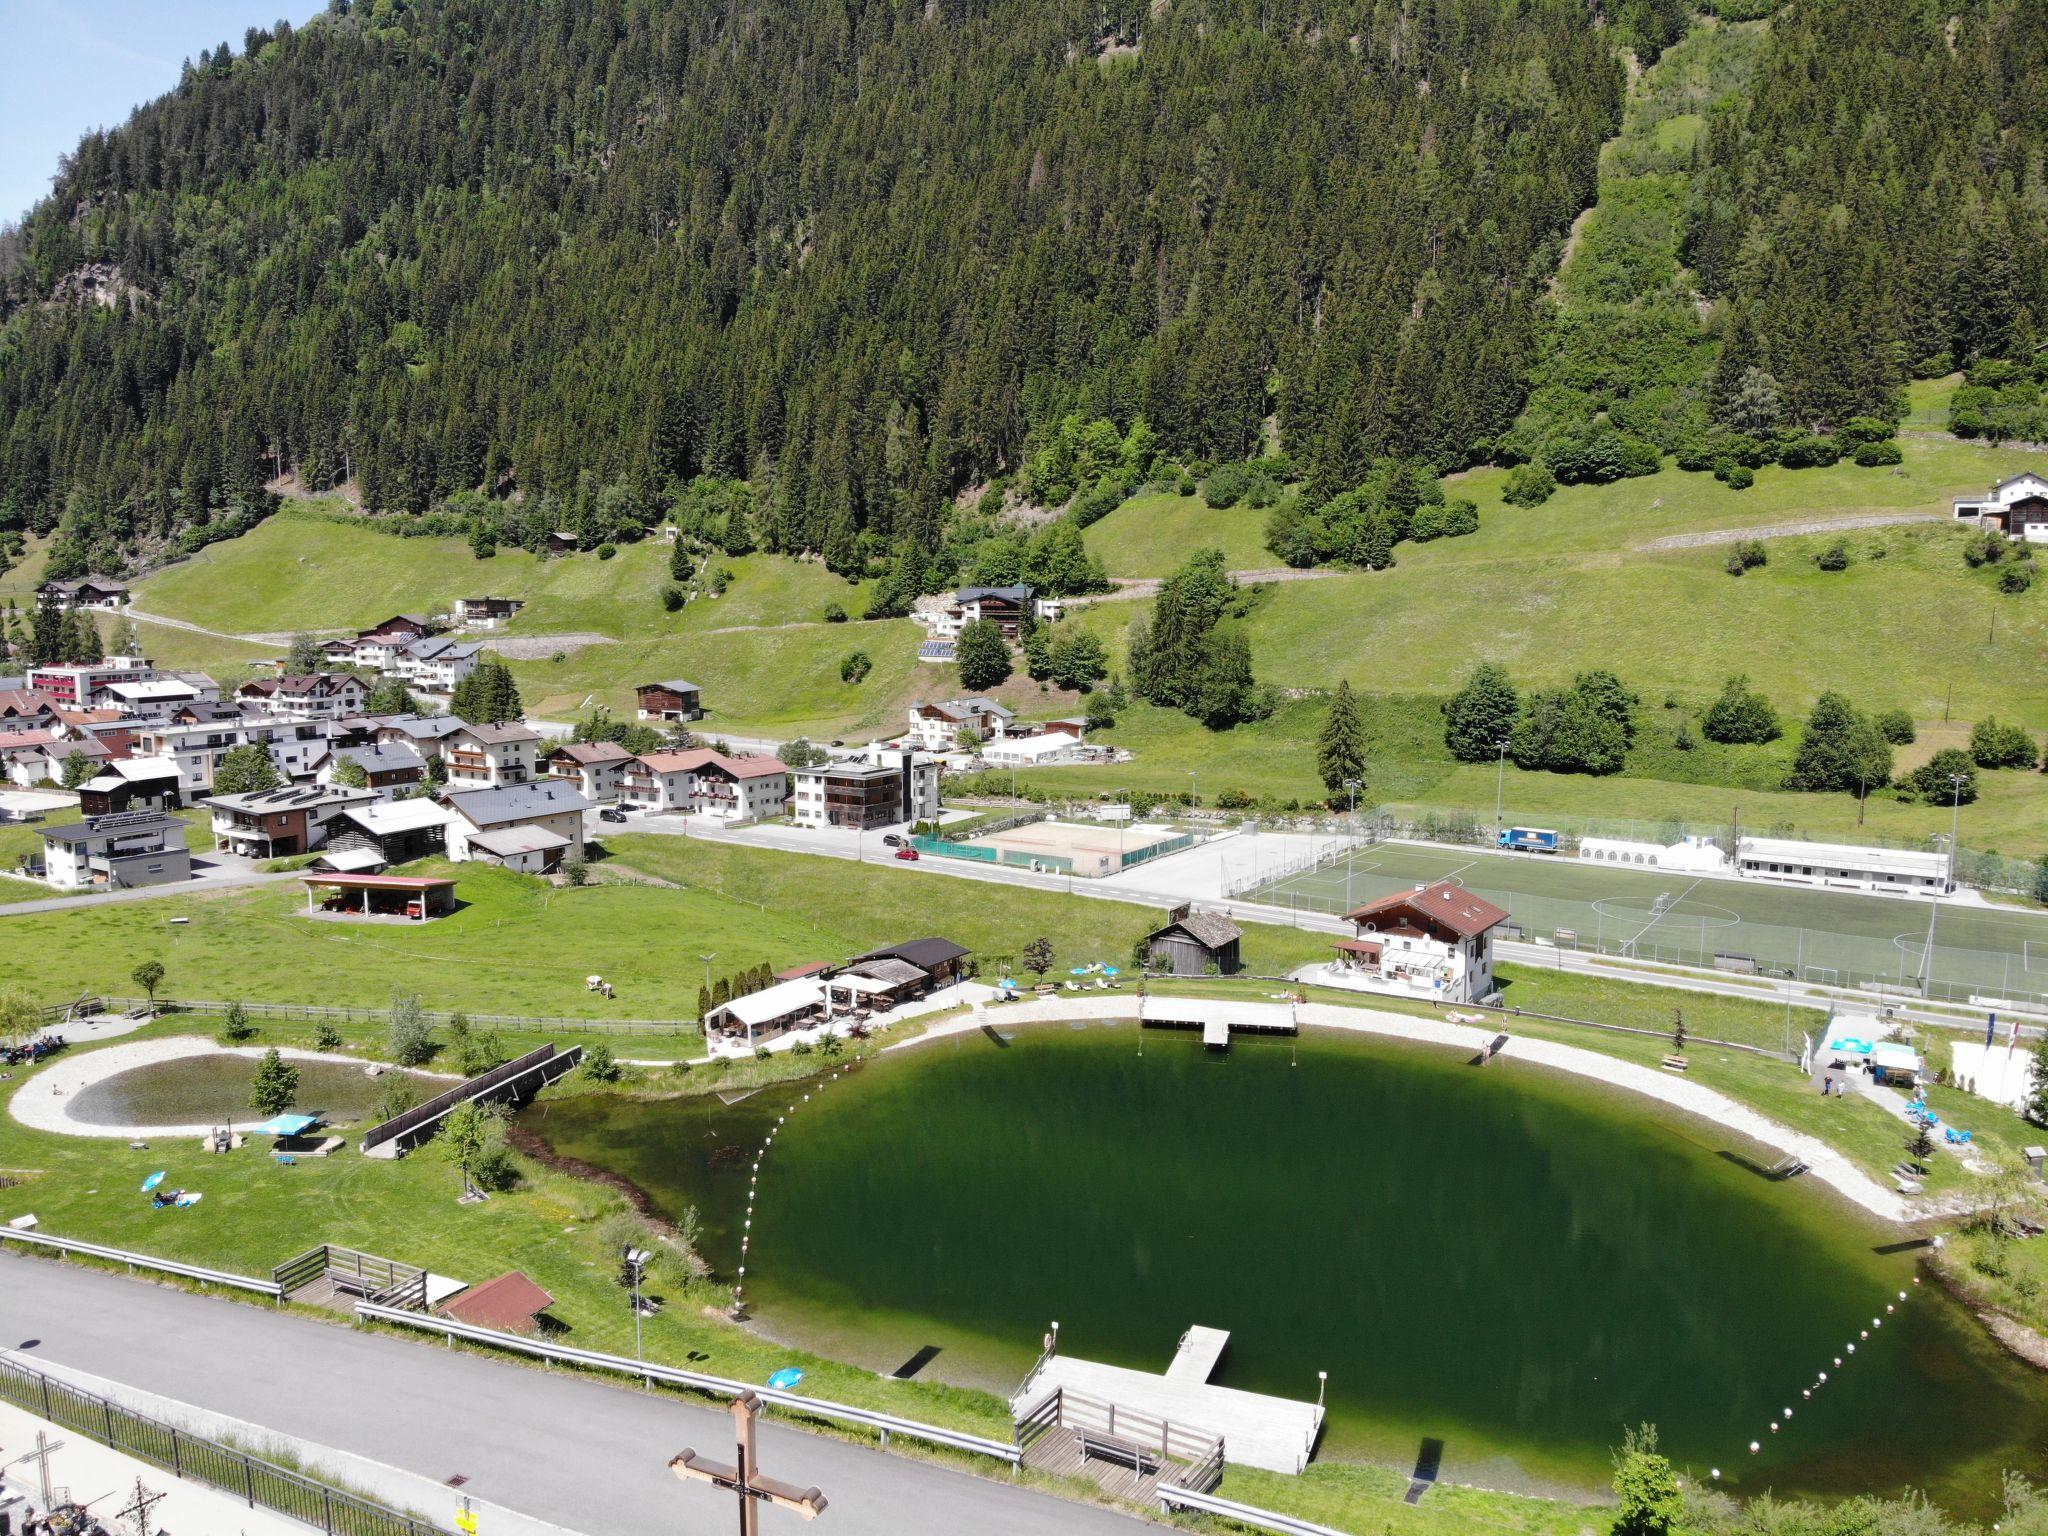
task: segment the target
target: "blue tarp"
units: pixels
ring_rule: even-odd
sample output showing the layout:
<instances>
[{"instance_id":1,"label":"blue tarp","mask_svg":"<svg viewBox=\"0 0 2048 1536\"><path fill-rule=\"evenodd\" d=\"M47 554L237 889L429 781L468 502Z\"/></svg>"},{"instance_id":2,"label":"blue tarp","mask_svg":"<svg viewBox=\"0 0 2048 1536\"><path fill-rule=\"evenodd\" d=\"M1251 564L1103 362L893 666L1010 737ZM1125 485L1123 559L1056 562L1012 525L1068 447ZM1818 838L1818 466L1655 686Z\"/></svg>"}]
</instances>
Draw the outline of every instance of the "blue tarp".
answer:
<instances>
[{"instance_id":1,"label":"blue tarp","mask_svg":"<svg viewBox=\"0 0 2048 1536\"><path fill-rule=\"evenodd\" d=\"M249 1134L288 1137L301 1135L318 1123L316 1116L297 1114L281 1114L251 1128Z\"/></svg>"}]
</instances>

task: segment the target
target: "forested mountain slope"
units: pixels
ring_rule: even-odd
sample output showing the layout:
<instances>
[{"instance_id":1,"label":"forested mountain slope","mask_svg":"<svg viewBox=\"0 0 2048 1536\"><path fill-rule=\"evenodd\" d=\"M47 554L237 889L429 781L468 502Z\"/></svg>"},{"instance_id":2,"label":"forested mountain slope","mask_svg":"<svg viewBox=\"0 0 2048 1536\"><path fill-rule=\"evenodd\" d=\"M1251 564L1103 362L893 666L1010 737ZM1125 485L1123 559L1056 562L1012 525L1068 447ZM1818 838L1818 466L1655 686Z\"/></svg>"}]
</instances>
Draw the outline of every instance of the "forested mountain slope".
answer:
<instances>
[{"instance_id":1,"label":"forested mountain slope","mask_svg":"<svg viewBox=\"0 0 2048 1536\"><path fill-rule=\"evenodd\" d=\"M1682 19L1675 0L1428 0L650 0L340 0L317 22L204 54L173 93L83 144L4 256L6 321L0 333L0 517L65 530L52 566L114 563L124 542L222 518L287 469L315 488L353 477L371 508L417 510L464 488L566 495L593 478L650 499L670 480L706 473L755 476L772 547L822 549L849 565L861 534L930 542L949 493L1016 462L1030 435L1068 413L1146 420L1169 453L1214 459L1252 451L1267 419L1335 485L1381 451L1462 463L1519 410L1543 285L1619 115L1622 40L1653 53Z\"/></svg>"}]
</instances>

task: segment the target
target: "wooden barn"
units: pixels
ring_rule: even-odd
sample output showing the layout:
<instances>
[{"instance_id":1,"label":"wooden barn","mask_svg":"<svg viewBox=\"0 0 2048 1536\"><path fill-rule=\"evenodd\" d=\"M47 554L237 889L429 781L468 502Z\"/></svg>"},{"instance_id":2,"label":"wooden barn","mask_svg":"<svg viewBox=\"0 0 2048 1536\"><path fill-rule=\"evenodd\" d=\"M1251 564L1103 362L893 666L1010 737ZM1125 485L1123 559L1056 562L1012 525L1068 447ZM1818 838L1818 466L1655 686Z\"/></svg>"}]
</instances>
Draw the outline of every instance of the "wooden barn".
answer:
<instances>
[{"instance_id":1,"label":"wooden barn","mask_svg":"<svg viewBox=\"0 0 2048 1536\"><path fill-rule=\"evenodd\" d=\"M1197 976L1209 974L1212 968L1220 975L1234 975L1243 968L1240 953L1241 930L1232 922L1218 914L1195 911L1189 903L1171 910L1166 925L1150 934L1146 940L1149 968L1172 975Z\"/></svg>"}]
</instances>

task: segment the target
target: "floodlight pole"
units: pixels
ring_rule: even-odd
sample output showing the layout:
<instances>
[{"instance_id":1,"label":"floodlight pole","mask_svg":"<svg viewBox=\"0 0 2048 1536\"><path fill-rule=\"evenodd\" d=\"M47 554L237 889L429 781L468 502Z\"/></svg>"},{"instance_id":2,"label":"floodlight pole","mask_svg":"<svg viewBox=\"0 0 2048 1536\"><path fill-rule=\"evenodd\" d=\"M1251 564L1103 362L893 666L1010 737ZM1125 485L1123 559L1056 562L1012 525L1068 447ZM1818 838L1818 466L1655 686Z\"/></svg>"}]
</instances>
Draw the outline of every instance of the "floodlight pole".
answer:
<instances>
[{"instance_id":1,"label":"floodlight pole","mask_svg":"<svg viewBox=\"0 0 2048 1536\"><path fill-rule=\"evenodd\" d=\"M1504 772L1505 754L1510 743L1504 739L1497 743L1498 760L1497 765L1496 822L1496 847L1500 846L1500 838L1503 828L1504 786Z\"/></svg>"},{"instance_id":2,"label":"floodlight pole","mask_svg":"<svg viewBox=\"0 0 2048 1536\"><path fill-rule=\"evenodd\" d=\"M1941 895L1955 890L1959 842L1960 789L1968 776L1961 772L1953 772L1947 776L1952 786L1952 828L1948 838L1948 863L1946 890L1933 893L1930 900L1930 918L1922 966L1921 987L1922 997L1930 997L1934 965L1936 925Z\"/></svg>"}]
</instances>

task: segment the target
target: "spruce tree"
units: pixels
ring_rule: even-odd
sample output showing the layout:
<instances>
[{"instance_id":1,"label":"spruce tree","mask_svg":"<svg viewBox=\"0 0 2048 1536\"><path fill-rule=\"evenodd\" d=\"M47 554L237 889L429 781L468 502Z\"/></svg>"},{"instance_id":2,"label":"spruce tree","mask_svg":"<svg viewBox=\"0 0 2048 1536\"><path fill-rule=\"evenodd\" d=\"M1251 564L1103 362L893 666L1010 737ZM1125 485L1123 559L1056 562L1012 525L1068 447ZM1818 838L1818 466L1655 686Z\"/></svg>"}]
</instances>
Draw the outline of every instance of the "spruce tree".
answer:
<instances>
[{"instance_id":1,"label":"spruce tree","mask_svg":"<svg viewBox=\"0 0 2048 1536\"><path fill-rule=\"evenodd\" d=\"M1344 792L1348 782L1363 786L1366 743L1363 721L1349 681L1341 681L1333 697L1319 738L1317 762L1318 773L1327 790L1334 796Z\"/></svg>"},{"instance_id":2,"label":"spruce tree","mask_svg":"<svg viewBox=\"0 0 2048 1536\"><path fill-rule=\"evenodd\" d=\"M295 1065L284 1061L277 1047L271 1046L260 1060L252 1082L250 1102L252 1108L267 1117L281 1114L290 1109L296 1100L300 1081L300 1069Z\"/></svg>"}]
</instances>

